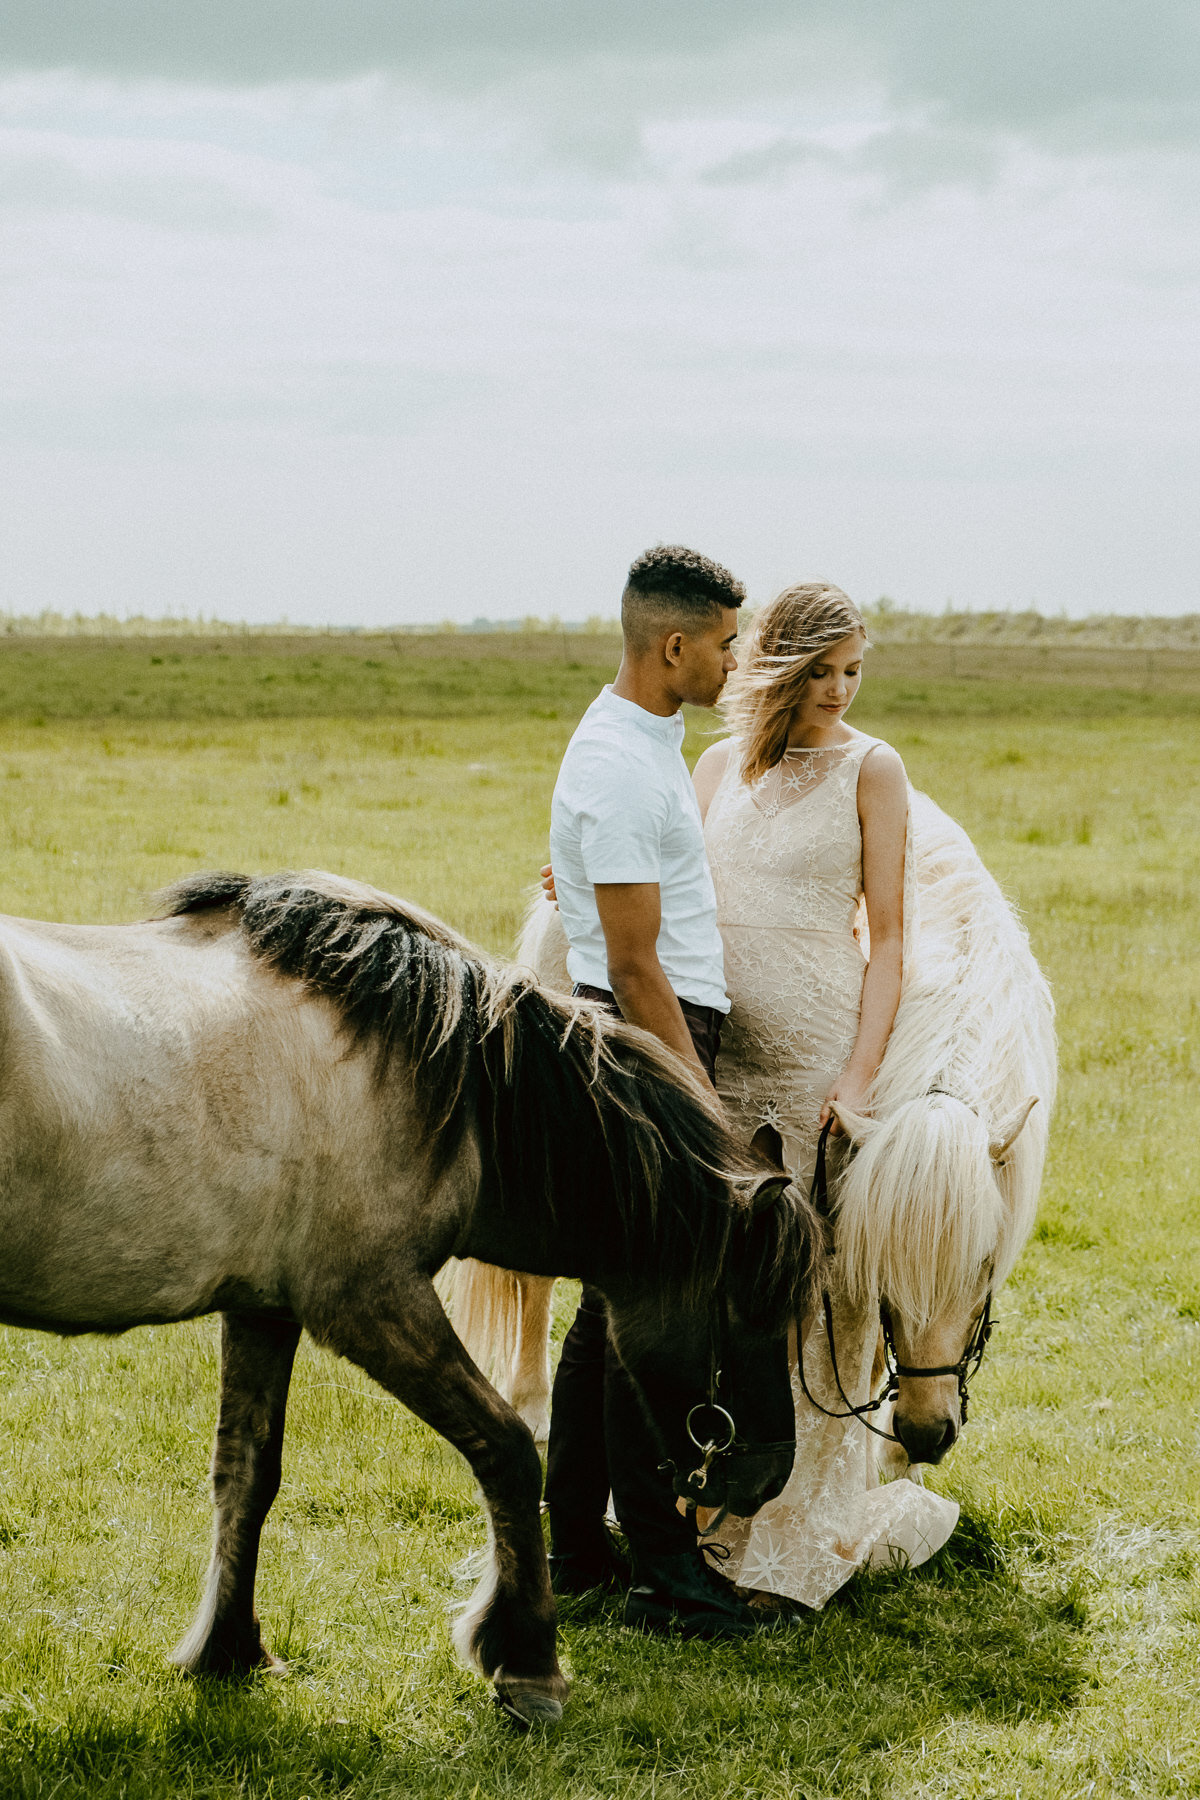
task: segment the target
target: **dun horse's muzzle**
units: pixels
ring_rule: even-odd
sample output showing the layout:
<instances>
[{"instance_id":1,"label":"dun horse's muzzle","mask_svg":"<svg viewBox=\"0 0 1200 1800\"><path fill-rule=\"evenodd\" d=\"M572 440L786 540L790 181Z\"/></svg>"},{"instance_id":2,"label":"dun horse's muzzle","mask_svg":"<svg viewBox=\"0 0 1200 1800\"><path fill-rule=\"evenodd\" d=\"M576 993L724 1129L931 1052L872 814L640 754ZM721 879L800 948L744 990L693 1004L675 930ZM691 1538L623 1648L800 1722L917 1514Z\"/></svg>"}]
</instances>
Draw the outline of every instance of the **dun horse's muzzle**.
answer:
<instances>
[{"instance_id":1,"label":"dun horse's muzzle","mask_svg":"<svg viewBox=\"0 0 1200 1800\"><path fill-rule=\"evenodd\" d=\"M791 1472L795 1451L794 1440L786 1440L766 1445L732 1446L689 1472L676 1472L673 1479L674 1492L690 1503L725 1514L749 1518L783 1490Z\"/></svg>"}]
</instances>

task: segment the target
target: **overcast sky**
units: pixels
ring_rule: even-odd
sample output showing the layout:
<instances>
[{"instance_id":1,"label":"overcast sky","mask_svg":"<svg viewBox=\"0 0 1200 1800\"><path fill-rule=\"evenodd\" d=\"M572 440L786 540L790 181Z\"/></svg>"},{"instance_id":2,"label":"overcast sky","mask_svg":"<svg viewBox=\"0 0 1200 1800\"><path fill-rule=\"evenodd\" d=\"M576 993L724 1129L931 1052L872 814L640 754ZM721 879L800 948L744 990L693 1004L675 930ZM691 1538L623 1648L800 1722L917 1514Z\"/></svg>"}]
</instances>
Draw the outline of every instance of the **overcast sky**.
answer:
<instances>
[{"instance_id":1,"label":"overcast sky","mask_svg":"<svg viewBox=\"0 0 1200 1800\"><path fill-rule=\"evenodd\" d=\"M864 602L1168 613L1200 609L1200 7L1188 0L397 0L6 0L0 31L1 609L173 613L344 624L614 612L626 565L649 542L683 540L727 562L761 599L786 582L821 574Z\"/></svg>"}]
</instances>

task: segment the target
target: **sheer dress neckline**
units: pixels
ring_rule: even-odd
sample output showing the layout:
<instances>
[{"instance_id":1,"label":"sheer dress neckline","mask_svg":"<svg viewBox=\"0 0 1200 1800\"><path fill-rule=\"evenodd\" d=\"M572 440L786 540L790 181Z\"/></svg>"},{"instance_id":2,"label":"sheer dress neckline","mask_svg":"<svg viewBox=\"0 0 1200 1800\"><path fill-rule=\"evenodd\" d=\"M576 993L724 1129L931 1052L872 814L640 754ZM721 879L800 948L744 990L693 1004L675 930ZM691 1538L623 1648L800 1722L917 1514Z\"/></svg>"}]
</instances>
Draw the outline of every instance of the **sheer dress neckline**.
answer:
<instances>
[{"instance_id":1,"label":"sheer dress neckline","mask_svg":"<svg viewBox=\"0 0 1200 1800\"><path fill-rule=\"evenodd\" d=\"M843 743L824 746L790 746L785 749L779 762L748 786L751 800L756 810L767 818L773 818L780 812L796 804L821 787L837 768L839 760L858 747L862 740L857 737Z\"/></svg>"}]
</instances>

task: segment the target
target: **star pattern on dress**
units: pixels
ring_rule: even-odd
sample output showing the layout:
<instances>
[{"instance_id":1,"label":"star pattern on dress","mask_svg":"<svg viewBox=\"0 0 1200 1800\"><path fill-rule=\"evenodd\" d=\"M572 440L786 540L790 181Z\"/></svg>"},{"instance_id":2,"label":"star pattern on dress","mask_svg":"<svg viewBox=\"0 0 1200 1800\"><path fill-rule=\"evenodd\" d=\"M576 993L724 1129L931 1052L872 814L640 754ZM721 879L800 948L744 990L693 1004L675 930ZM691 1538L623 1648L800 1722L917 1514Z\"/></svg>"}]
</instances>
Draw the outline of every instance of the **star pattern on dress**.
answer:
<instances>
[{"instance_id":1,"label":"star pattern on dress","mask_svg":"<svg viewBox=\"0 0 1200 1800\"><path fill-rule=\"evenodd\" d=\"M769 1530L757 1534L743 1559L739 1575L742 1584L771 1592L780 1591L778 1584L786 1575L788 1560L787 1543L776 1540Z\"/></svg>"}]
</instances>

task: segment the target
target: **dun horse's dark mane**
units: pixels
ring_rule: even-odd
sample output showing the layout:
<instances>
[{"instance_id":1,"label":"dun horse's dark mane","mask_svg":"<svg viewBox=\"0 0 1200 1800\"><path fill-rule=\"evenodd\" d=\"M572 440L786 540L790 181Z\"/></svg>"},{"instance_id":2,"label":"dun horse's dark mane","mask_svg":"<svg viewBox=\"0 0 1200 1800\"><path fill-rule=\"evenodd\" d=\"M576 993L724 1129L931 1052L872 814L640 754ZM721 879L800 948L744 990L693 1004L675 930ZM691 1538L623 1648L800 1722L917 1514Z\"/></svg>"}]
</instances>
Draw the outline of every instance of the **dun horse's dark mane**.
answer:
<instances>
[{"instance_id":1,"label":"dun horse's dark mane","mask_svg":"<svg viewBox=\"0 0 1200 1800\"><path fill-rule=\"evenodd\" d=\"M501 1208L527 1207L556 1215L556 1234L575 1219L612 1268L644 1272L650 1262L662 1287L701 1300L728 1262L743 1209L731 1195L727 1177L751 1172L744 1152L674 1058L646 1033L629 1028L588 1003L565 999L540 986L530 973L485 957L434 916L378 890L322 873L287 873L261 878L217 872L185 878L161 894L157 916L167 918L232 908L247 944L265 963L333 1003L353 1044L374 1049L380 1079L402 1057L427 1139L431 1176L445 1172L472 1137L484 1160L484 1179ZM807 1206L789 1195L757 1232L755 1264L738 1283L755 1318L773 1330L802 1307L817 1252L817 1228Z\"/></svg>"}]
</instances>

